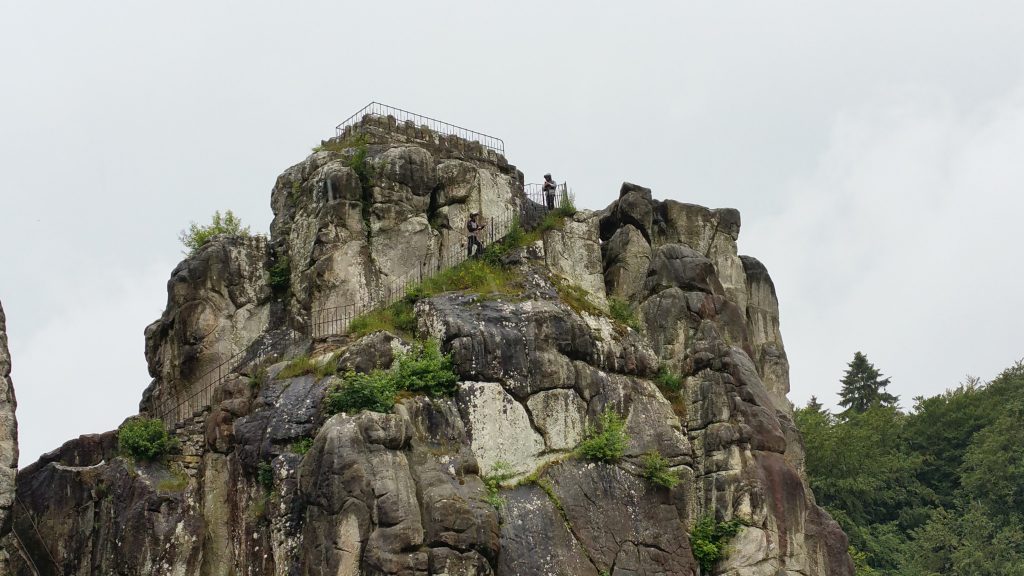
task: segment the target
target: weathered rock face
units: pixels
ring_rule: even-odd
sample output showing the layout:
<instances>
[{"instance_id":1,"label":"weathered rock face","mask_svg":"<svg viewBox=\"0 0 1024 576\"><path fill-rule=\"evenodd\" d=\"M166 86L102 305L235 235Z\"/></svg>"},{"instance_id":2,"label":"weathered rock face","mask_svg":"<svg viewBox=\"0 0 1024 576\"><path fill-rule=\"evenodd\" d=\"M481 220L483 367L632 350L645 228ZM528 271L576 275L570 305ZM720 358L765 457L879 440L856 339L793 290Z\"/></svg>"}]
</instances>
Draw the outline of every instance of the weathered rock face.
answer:
<instances>
[{"instance_id":1,"label":"weathered rock face","mask_svg":"<svg viewBox=\"0 0 1024 576\"><path fill-rule=\"evenodd\" d=\"M11 379L11 360L8 348L6 329L6 320L2 305L0 303L0 539L10 530L11 512L15 497L15 481L18 465L18 446L16 412L16 400ZM0 549L0 574L7 573L7 555Z\"/></svg>"},{"instance_id":2,"label":"weathered rock face","mask_svg":"<svg viewBox=\"0 0 1024 576\"><path fill-rule=\"evenodd\" d=\"M325 142L321 149L280 175L272 193L274 219L271 225L272 240L279 258L288 258L291 278L291 307L296 323L301 324L309 311L375 301L403 288L405 282L437 268L465 251L465 225L471 212L479 212L491 228L508 223L523 205L522 175L502 157L459 139L446 139L431 132L368 118L355 131Z\"/></svg>"},{"instance_id":3,"label":"weathered rock face","mask_svg":"<svg viewBox=\"0 0 1024 576\"><path fill-rule=\"evenodd\" d=\"M580 212L530 246L508 252L503 261L523 290L514 295L440 294L415 304L416 338L435 338L457 376L457 390L449 399L402 394L391 411L330 414L324 401L346 373L388 369L412 343L382 331L357 339L311 335L309 310L380 297L392 282L437 265L449 250L464 250L462 226L469 211L521 210L520 177L503 159L478 147L448 140L414 126L372 119L363 123L360 140L347 132L280 176L273 192L272 246L256 250L221 239L178 267L171 282L168 312L147 330L147 356L155 379L144 406L209 364L274 331L291 329L305 336L273 362L244 367L221 381L207 409L189 418L177 432L178 445L165 462L132 464L118 453L115 433L80 438L43 457L18 475L18 492L26 506L20 526L31 520L25 555L12 558L12 574L32 574L29 558L45 573L229 576L412 575L698 575L687 533L697 518L740 519L745 525L712 573L733 576L846 576L854 573L842 531L818 506L801 477L803 451L786 400L788 374L774 286L760 262L737 254L739 213L653 199L650 189L626 183L614 205L600 212ZM603 463L587 461L576 449L608 411L622 416L626 438L622 459ZM681 482L668 489L644 477L645 459L656 452ZM285 360L301 352L326 369L286 378ZM609 316L608 296L632 304L637 322L621 322ZM290 275L288 289L267 287L270 268ZM667 371L684 383L678 392L655 382Z\"/></svg>"},{"instance_id":4,"label":"weathered rock face","mask_svg":"<svg viewBox=\"0 0 1024 576\"><path fill-rule=\"evenodd\" d=\"M245 349L269 328L271 308L270 300L271 292L267 284L267 242L263 239L222 236L212 241L184 260L175 268L168 283L168 304L161 318L146 328L146 356L153 382L144 396L142 408L156 414L191 394L197 386L202 385L209 371Z\"/></svg>"}]
</instances>

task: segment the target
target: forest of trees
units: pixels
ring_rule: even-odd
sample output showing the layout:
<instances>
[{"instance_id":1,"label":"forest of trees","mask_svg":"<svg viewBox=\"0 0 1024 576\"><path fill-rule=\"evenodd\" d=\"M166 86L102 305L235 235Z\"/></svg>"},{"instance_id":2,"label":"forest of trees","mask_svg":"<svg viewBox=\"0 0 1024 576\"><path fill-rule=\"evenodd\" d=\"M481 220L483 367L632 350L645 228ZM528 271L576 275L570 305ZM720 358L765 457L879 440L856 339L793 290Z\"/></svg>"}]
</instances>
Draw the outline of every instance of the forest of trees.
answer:
<instances>
[{"instance_id":1,"label":"forest of trees","mask_svg":"<svg viewBox=\"0 0 1024 576\"><path fill-rule=\"evenodd\" d=\"M1024 363L1019 362L987 384L971 378L956 388L934 397L917 397L909 414L898 409L898 398L884 390L890 382L858 351L843 378L839 403L846 410L832 415L814 397L806 407L795 410L795 418L805 440L807 473L818 503L826 508L848 533L858 575L940 576L1024 576Z\"/></svg>"}]
</instances>

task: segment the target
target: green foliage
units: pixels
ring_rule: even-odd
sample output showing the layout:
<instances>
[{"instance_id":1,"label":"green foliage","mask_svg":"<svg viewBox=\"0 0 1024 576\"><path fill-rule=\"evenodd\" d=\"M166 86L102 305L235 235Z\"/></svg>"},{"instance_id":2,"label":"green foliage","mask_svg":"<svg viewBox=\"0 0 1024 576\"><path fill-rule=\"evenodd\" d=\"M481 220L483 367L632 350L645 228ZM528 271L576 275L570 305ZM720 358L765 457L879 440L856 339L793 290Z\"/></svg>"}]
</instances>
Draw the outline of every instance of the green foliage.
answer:
<instances>
[{"instance_id":1,"label":"green foliage","mask_svg":"<svg viewBox=\"0 0 1024 576\"><path fill-rule=\"evenodd\" d=\"M672 371L667 365L663 364L659 366L659 369L655 379L656 385L663 391L667 391L677 393L682 390L683 382L683 377Z\"/></svg>"},{"instance_id":2,"label":"green foliage","mask_svg":"<svg viewBox=\"0 0 1024 576\"><path fill-rule=\"evenodd\" d=\"M390 331L406 337L411 337L415 334L416 320L413 305L407 300L401 300L384 308L378 309L356 317L349 324L348 333L353 336L358 337L379 331Z\"/></svg>"},{"instance_id":3,"label":"green foliage","mask_svg":"<svg viewBox=\"0 0 1024 576\"><path fill-rule=\"evenodd\" d=\"M277 379L287 379L313 373L317 367L316 362L307 355L302 355L291 360L277 375Z\"/></svg>"},{"instance_id":4,"label":"green foliage","mask_svg":"<svg viewBox=\"0 0 1024 576\"><path fill-rule=\"evenodd\" d=\"M193 254L215 237L222 234L241 236L250 236L250 228L242 226L241 220L236 217L231 210L227 210L223 216L217 210L212 217L210 224L205 226L200 225L195 222L191 222L188 230L180 232L179 239L188 249L187 254Z\"/></svg>"},{"instance_id":5,"label":"green foliage","mask_svg":"<svg viewBox=\"0 0 1024 576\"><path fill-rule=\"evenodd\" d=\"M880 373L867 359L865 355L858 351L850 363L842 381L842 388L840 392L840 405L847 407L845 414L856 413L863 413L874 405L893 407L897 405L898 398L884 391L890 382L890 378L882 378Z\"/></svg>"},{"instance_id":6,"label":"green foliage","mask_svg":"<svg viewBox=\"0 0 1024 576\"><path fill-rule=\"evenodd\" d=\"M516 292L515 275L501 266L493 264L482 258L467 260L456 266L443 271L423 281L417 289L420 297L426 297L450 291L467 291L483 295L498 294L511 294Z\"/></svg>"},{"instance_id":7,"label":"green foliage","mask_svg":"<svg viewBox=\"0 0 1024 576\"><path fill-rule=\"evenodd\" d=\"M604 312L592 303L589 298L589 294L585 290L565 279L553 274L550 278L561 300L578 313L585 313L595 316L599 316L604 315Z\"/></svg>"},{"instance_id":8,"label":"green foliage","mask_svg":"<svg viewBox=\"0 0 1024 576\"><path fill-rule=\"evenodd\" d=\"M274 472L271 463L266 461L262 461L257 464L256 479L258 484L267 490L273 489L274 479Z\"/></svg>"},{"instance_id":9,"label":"green foliage","mask_svg":"<svg viewBox=\"0 0 1024 576\"><path fill-rule=\"evenodd\" d=\"M458 377L454 371L450 355L441 354L439 342L431 339L425 342L414 342L410 351L399 355L392 370L399 389L436 398L451 396L457 389Z\"/></svg>"},{"instance_id":10,"label":"green foliage","mask_svg":"<svg viewBox=\"0 0 1024 576\"><path fill-rule=\"evenodd\" d=\"M268 373L265 366L261 366L253 372L249 377L249 384L252 391L257 392L268 380Z\"/></svg>"},{"instance_id":11,"label":"green foliage","mask_svg":"<svg viewBox=\"0 0 1024 576\"><path fill-rule=\"evenodd\" d=\"M389 412L395 403L398 390L394 375L389 371L375 370L369 373L358 373L350 370L342 376L342 383L327 393L325 400L325 409L330 414L342 412L353 413L363 410L368 410L376 412Z\"/></svg>"},{"instance_id":12,"label":"green foliage","mask_svg":"<svg viewBox=\"0 0 1024 576\"><path fill-rule=\"evenodd\" d=\"M157 491L167 493L179 493L183 491L187 488L189 481L189 477L181 468L176 466L170 472L169 476L160 481L157 485Z\"/></svg>"},{"instance_id":13,"label":"green foliage","mask_svg":"<svg viewBox=\"0 0 1024 576\"><path fill-rule=\"evenodd\" d=\"M505 501L499 494L502 483L514 477L515 473L507 462L501 461L497 461L488 473L481 476L486 492L485 500L498 510Z\"/></svg>"},{"instance_id":14,"label":"green foliage","mask_svg":"<svg viewBox=\"0 0 1024 576\"><path fill-rule=\"evenodd\" d=\"M876 576L880 573L869 565L867 554L859 551L853 546L849 546L848 551L854 563L855 573L854 571L855 576Z\"/></svg>"},{"instance_id":15,"label":"green foliage","mask_svg":"<svg viewBox=\"0 0 1024 576\"><path fill-rule=\"evenodd\" d=\"M319 379L335 374L339 354L334 354L326 360L319 361L306 355L299 356L291 360L277 375L277 379L287 379L310 374L314 375Z\"/></svg>"},{"instance_id":16,"label":"green foliage","mask_svg":"<svg viewBox=\"0 0 1024 576\"><path fill-rule=\"evenodd\" d=\"M137 460L152 460L165 454L171 446L171 440L162 423L159 419L152 419L141 417L128 419L118 430L118 436L119 450Z\"/></svg>"},{"instance_id":17,"label":"green foliage","mask_svg":"<svg viewBox=\"0 0 1024 576\"><path fill-rule=\"evenodd\" d=\"M861 413L849 410L839 418L828 413L818 403L796 411L795 417L805 441L807 472L818 501L825 506L848 534L859 574L922 576L1024 575L1024 440L1020 423L1024 417L1024 365L1019 363L985 386L974 378L956 388L929 398L916 398L915 411L907 416L877 401Z\"/></svg>"},{"instance_id":18,"label":"green foliage","mask_svg":"<svg viewBox=\"0 0 1024 576\"><path fill-rule=\"evenodd\" d=\"M295 453L300 455L304 455L309 452L314 442L314 438L307 437L296 441L290 447L291 451Z\"/></svg>"},{"instance_id":19,"label":"green foliage","mask_svg":"<svg viewBox=\"0 0 1024 576\"><path fill-rule=\"evenodd\" d=\"M436 397L451 396L456 390L458 377L453 370L450 356L442 354L438 343L433 340L414 343L410 351L398 355L393 366L387 370L376 369L368 373L347 372L342 378L342 382L328 393L325 399L325 408L331 414L342 412L357 412L364 409L379 412L389 412L393 406L399 392L408 392Z\"/></svg>"},{"instance_id":20,"label":"green foliage","mask_svg":"<svg viewBox=\"0 0 1024 576\"><path fill-rule=\"evenodd\" d=\"M715 563L725 557L728 542L738 533L742 526L739 521L733 520L716 523L712 517L708 516L700 519L692 529L690 533L690 544L694 557L700 565L704 573L710 573Z\"/></svg>"},{"instance_id":21,"label":"green foliage","mask_svg":"<svg viewBox=\"0 0 1024 576\"><path fill-rule=\"evenodd\" d=\"M618 322L635 330L640 332L641 326L633 306L628 302L620 298L612 297L608 299L609 307L609 311L612 318Z\"/></svg>"},{"instance_id":22,"label":"green foliage","mask_svg":"<svg viewBox=\"0 0 1024 576\"><path fill-rule=\"evenodd\" d=\"M572 217L577 211L573 201L566 190L562 195L559 205L554 212L558 215L564 218L567 217Z\"/></svg>"},{"instance_id":23,"label":"green foliage","mask_svg":"<svg viewBox=\"0 0 1024 576\"><path fill-rule=\"evenodd\" d=\"M931 492L915 477L922 465L922 457L906 452L902 431L907 418L894 408L876 405L862 413L850 412L846 418L837 418L819 409L807 408L796 410L794 416L805 440L806 466L811 486L819 503L830 511L850 537L850 543L867 556L873 567L884 569L895 568L901 543L898 531L911 527L913 519L901 513L902 507L909 503L917 507L931 500Z\"/></svg>"},{"instance_id":24,"label":"green foliage","mask_svg":"<svg viewBox=\"0 0 1024 576\"><path fill-rule=\"evenodd\" d=\"M654 483L660 486L671 489L680 482L679 475L675 472L670 470L668 460L656 452L650 452L644 456L642 476Z\"/></svg>"},{"instance_id":25,"label":"green foliage","mask_svg":"<svg viewBox=\"0 0 1024 576\"><path fill-rule=\"evenodd\" d=\"M526 234L520 224L518 218L516 218L505 236L499 241L493 243L486 247L483 253L483 259L489 266L496 267L502 266L502 260L506 254L515 249L523 246L526 239Z\"/></svg>"},{"instance_id":26,"label":"green foliage","mask_svg":"<svg viewBox=\"0 0 1024 576\"><path fill-rule=\"evenodd\" d=\"M616 462L622 458L628 443L628 437L625 432L625 420L609 407L599 417L598 427L588 426L583 442L576 449L577 453L584 458L595 461L610 463Z\"/></svg>"},{"instance_id":27,"label":"green foliage","mask_svg":"<svg viewBox=\"0 0 1024 576\"><path fill-rule=\"evenodd\" d=\"M282 294L287 292L290 286L290 262L287 256L281 256L270 269L268 283L273 292L277 294Z\"/></svg>"},{"instance_id":28,"label":"green foliage","mask_svg":"<svg viewBox=\"0 0 1024 576\"><path fill-rule=\"evenodd\" d=\"M654 382L664 396L670 403L675 414L681 418L685 419L687 415L687 400L683 390L684 378L679 374L670 369L667 364L661 364L655 377Z\"/></svg>"}]
</instances>

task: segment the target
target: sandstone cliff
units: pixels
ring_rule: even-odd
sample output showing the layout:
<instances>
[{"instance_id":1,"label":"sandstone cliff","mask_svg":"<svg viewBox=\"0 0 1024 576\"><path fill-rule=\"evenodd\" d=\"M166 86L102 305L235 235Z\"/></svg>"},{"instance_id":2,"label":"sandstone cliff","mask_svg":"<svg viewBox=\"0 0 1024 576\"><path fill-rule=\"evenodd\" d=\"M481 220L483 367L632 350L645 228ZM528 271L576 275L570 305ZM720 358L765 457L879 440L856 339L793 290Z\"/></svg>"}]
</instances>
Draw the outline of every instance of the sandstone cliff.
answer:
<instances>
[{"instance_id":1,"label":"sandstone cliff","mask_svg":"<svg viewBox=\"0 0 1024 576\"><path fill-rule=\"evenodd\" d=\"M1 303L0 306L0 539L8 533L11 525L11 511L14 505L15 493L15 480L18 464L17 423L15 418L16 402L13 385L10 377L11 369L11 360L7 344L6 319ZM7 554L0 549L0 574L5 574L7 569Z\"/></svg>"},{"instance_id":2,"label":"sandstone cliff","mask_svg":"<svg viewBox=\"0 0 1024 576\"><path fill-rule=\"evenodd\" d=\"M140 408L156 416L194 396L205 400L173 413L179 445L166 460L136 463L118 453L116 433L81 437L46 455L18 475L18 493L38 530L26 537L29 554L45 574L304 575L404 574L501 575L699 574L688 532L702 516L744 523L715 575L852 575L844 534L818 506L801 478L802 446L789 414L787 361L781 337L774 285L761 263L738 255L739 213L653 199L650 189L626 183L615 203L600 212L580 211L502 258L516 290L483 296L470 291L438 293L416 301L414 335L380 331L357 339L323 329L317 314L359 303L390 302L406 281L428 275L463 250L461 226L470 210L499 219L533 209L523 195L522 176L500 156L477 145L383 118L369 118L280 175L271 196L275 216L269 243L221 238L187 259L171 275L167 310L145 333L152 380ZM433 338L450 357L459 382L453 398L403 395L391 411L328 414L323 400L347 372L389 367L414 338ZM622 415L628 440L622 459L612 463L588 462L573 451L607 410ZM657 452L682 482L668 489L643 478L644 457ZM282 372L296 355L307 354L322 368L298 376ZM635 309L635 323L613 318L612 305ZM679 375L681 391L657 383L665 373ZM504 472L497 498L488 491L496 471ZM33 574L28 563L15 559L13 574ZM223 375L210 381L209 371L218 365Z\"/></svg>"}]
</instances>

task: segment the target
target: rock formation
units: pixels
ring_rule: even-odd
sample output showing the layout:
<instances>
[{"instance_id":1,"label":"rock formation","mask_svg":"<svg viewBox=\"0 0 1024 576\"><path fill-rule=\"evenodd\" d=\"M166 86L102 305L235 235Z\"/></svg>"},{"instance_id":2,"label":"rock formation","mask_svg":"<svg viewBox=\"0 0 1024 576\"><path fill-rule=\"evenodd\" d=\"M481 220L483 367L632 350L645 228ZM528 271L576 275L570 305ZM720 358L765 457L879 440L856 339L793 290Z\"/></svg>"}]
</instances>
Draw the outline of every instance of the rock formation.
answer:
<instances>
[{"instance_id":1,"label":"rock formation","mask_svg":"<svg viewBox=\"0 0 1024 576\"><path fill-rule=\"evenodd\" d=\"M10 377L11 369L11 360L8 348L6 329L6 316L0 303L0 539L9 532L11 525L11 511L14 505L15 493L15 480L18 464L17 422L15 417L16 403L13 385ZM0 550L0 574L7 574L7 560L5 551Z\"/></svg>"},{"instance_id":2,"label":"rock formation","mask_svg":"<svg viewBox=\"0 0 1024 576\"><path fill-rule=\"evenodd\" d=\"M140 408L148 413L205 389L204 372L232 357L202 404L175 416L178 445L165 460L135 463L118 451L116 433L79 437L20 472L17 490L39 532L25 537L28 555L43 573L194 575L546 575L657 574L694 576L700 572L688 532L699 518L738 519L744 525L712 573L733 576L841 576L853 574L845 536L815 501L802 478L802 447L786 401L788 366L778 326L778 304L770 277L759 261L738 255L739 212L654 200L650 189L624 183L618 200L602 212L581 211L501 257L517 291L498 295L444 291L415 301L415 338L437 340L459 380L452 398L404 394L389 412L328 413L324 400L349 371L385 370L414 343L406 333L377 332L358 338L323 332L318 311L391 300L407 280L431 274L464 248L462 225L471 210L498 218L537 211L523 196L521 174L502 157L476 144L372 116L280 175L272 193L274 216L269 243L220 238L182 262L171 276L167 311L145 333L152 381ZM606 412L621 415L627 440L621 460L595 463L575 451ZM655 453L681 481L669 488L644 478L645 459ZM301 353L321 367L299 375L282 371ZM611 304L635 312L635 321L613 317ZM28 562L15 558L13 574L33 574ZM663 383L665 374L677 376L681 391ZM282 341L287 336L269 359L264 344Z\"/></svg>"}]
</instances>

